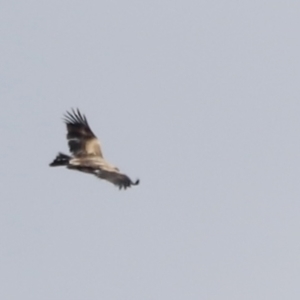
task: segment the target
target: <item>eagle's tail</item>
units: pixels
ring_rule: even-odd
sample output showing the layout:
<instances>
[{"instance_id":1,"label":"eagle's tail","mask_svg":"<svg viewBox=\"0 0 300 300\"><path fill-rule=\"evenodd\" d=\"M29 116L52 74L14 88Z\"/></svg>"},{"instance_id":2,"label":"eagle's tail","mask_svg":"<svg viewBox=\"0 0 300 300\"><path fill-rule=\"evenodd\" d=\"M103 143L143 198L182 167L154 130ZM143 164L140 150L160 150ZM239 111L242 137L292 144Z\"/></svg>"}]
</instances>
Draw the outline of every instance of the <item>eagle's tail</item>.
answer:
<instances>
[{"instance_id":1,"label":"eagle's tail","mask_svg":"<svg viewBox=\"0 0 300 300\"><path fill-rule=\"evenodd\" d=\"M71 157L65 154L61 153L59 153L56 157L53 162L48 165L52 167L55 166L64 166L68 165L69 161L71 158Z\"/></svg>"}]
</instances>

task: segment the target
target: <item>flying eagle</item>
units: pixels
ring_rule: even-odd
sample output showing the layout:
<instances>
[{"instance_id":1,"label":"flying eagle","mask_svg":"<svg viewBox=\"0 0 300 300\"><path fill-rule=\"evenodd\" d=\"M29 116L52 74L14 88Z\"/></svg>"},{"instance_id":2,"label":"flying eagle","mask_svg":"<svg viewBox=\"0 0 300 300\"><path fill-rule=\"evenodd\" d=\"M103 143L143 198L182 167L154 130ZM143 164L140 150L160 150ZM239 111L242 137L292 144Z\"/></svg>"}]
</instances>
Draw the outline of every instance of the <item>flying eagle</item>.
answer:
<instances>
[{"instance_id":1,"label":"flying eagle","mask_svg":"<svg viewBox=\"0 0 300 300\"><path fill-rule=\"evenodd\" d=\"M85 115L81 114L79 110L75 111L73 108L72 113L68 112L64 115L64 119L67 129L67 138L70 152L73 154L71 156L61 153L60 152L51 164L50 162L50 167L61 166L65 166L69 169L76 170L94 175L99 178L107 180L115 185L119 187L119 189L130 187L132 185L139 185L139 179L134 182L126 175L121 173L118 168L110 164L104 159L99 141L90 128Z\"/></svg>"}]
</instances>

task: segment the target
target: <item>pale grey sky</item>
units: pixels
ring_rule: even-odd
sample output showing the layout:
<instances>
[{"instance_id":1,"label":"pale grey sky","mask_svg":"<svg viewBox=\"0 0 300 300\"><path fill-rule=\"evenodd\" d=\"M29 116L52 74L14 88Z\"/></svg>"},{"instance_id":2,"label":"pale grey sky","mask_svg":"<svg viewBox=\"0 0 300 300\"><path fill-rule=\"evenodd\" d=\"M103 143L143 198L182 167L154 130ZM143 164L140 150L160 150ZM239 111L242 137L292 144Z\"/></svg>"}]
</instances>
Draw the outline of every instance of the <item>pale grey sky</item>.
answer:
<instances>
[{"instance_id":1,"label":"pale grey sky","mask_svg":"<svg viewBox=\"0 0 300 300\"><path fill-rule=\"evenodd\" d=\"M300 58L300 1L190 1L132 1L37 1L2 1L0 12L0 109L2 146L0 152L0 299L17 300L83 300L97 299L120 300L232 300L299 299L300 295L300 155ZM87 175L58 168L53 170L47 166L59 151L67 152L66 133L62 120L63 113L72 107L78 107L87 115L90 125L101 141L105 157L134 179L141 178L141 185L121 192L110 184Z\"/></svg>"}]
</instances>

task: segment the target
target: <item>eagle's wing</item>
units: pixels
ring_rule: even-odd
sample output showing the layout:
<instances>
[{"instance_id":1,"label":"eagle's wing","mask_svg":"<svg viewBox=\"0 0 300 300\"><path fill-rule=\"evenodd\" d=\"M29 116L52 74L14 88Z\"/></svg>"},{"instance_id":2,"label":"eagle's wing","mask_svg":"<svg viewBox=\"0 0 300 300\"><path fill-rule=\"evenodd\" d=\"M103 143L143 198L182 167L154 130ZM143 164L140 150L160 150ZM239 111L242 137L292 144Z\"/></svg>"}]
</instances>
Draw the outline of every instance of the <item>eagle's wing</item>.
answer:
<instances>
[{"instance_id":1,"label":"eagle's wing","mask_svg":"<svg viewBox=\"0 0 300 300\"><path fill-rule=\"evenodd\" d=\"M139 183L139 179L134 182L126 175L121 173L118 171L112 171L102 170L98 170L98 173L95 175L100 178L105 179L110 182L119 187L119 189L131 187L131 185L138 185Z\"/></svg>"},{"instance_id":2,"label":"eagle's wing","mask_svg":"<svg viewBox=\"0 0 300 300\"><path fill-rule=\"evenodd\" d=\"M96 175L97 177L108 181L119 187L119 189L130 187L132 185L139 185L139 180L137 180L134 183L127 175L120 173L119 169L114 166L110 164L102 158L98 157L79 157L77 158L72 158L69 162L68 168L73 169L77 169L89 173Z\"/></svg>"},{"instance_id":3,"label":"eagle's wing","mask_svg":"<svg viewBox=\"0 0 300 300\"><path fill-rule=\"evenodd\" d=\"M71 153L76 157L80 157L89 156L89 155L103 157L101 149L100 144L97 138L90 128L85 115L81 114L79 110L75 111L73 108L72 112L66 112L64 120L67 127L67 136L69 148Z\"/></svg>"}]
</instances>

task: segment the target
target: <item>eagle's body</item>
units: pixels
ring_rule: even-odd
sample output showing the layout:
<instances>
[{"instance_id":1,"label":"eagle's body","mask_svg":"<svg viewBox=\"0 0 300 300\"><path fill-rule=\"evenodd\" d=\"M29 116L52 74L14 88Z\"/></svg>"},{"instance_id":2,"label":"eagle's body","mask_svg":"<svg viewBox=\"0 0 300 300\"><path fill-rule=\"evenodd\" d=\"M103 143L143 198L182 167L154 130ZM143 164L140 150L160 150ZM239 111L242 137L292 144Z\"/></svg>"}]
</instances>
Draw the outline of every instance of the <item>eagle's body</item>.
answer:
<instances>
[{"instance_id":1,"label":"eagle's body","mask_svg":"<svg viewBox=\"0 0 300 300\"><path fill-rule=\"evenodd\" d=\"M72 113L67 112L64 120L67 127L67 138L70 151L73 155L71 156L61 153L60 152L50 166L65 166L69 169L77 170L83 172L95 175L99 178L107 180L121 188L125 189L130 186L139 184L139 180L133 183L127 175L120 173L119 169L107 162L103 157L102 151L98 139L91 130L88 124L86 117L77 109L77 111L72 110Z\"/></svg>"}]
</instances>

